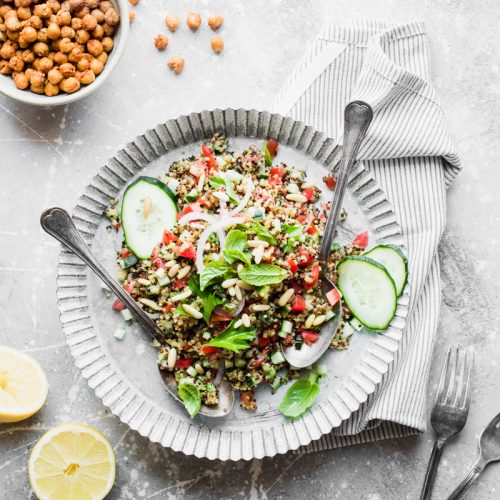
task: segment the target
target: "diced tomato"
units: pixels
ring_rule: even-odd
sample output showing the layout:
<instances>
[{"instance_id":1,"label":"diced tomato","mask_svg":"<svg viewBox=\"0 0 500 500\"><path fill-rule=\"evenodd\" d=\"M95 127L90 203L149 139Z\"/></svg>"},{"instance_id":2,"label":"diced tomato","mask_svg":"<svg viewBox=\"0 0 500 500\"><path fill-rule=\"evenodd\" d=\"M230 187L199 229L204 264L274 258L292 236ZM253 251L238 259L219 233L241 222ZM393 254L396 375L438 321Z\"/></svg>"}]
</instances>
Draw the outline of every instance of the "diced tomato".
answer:
<instances>
[{"instance_id":1,"label":"diced tomato","mask_svg":"<svg viewBox=\"0 0 500 500\"><path fill-rule=\"evenodd\" d=\"M121 311L125 309L126 309L125 303L124 305L118 298L112 305L112 309L116 311Z\"/></svg>"},{"instance_id":2,"label":"diced tomato","mask_svg":"<svg viewBox=\"0 0 500 500\"><path fill-rule=\"evenodd\" d=\"M291 273L294 273L298 271L298 266L294 259L291 257L290 256L287 262L290 269Z\"/></svg>"},{"instance_id":3,"label":"diced tomato","mask_svg":"<svg viewBox=\"0 0 500 500\"><path fill-rule=\"evenodd\" d=\"M310 282L306 281L304 281L304 286L306 290L308 290L314 287L317 283L319 279L320 273L320 268L319 264L315 264L312 269L311 272L311 280Z\"/></svg>"},{"instance_id":4,"label":"diced tomato","mask_svg":"<svg viewBox=\"0 0 500 500\"><path fill-rule=\"evenodd\" d=\"M259 337L258 344L259 348L263 348L269 343L271 339L268 337L261 337L260 339Z\"/></svg>"},{"instance_id":5,"label":"diced tomato","mask_svg":"<svg viewBox=\"0 0 500 500\"><path fill-rule=\"evenodd\" d=\"M342 296L339 290L335 287L326 294L326 297L328 301L332 306L336 304L341 298Z\"/></svg>"},{"instance_id":6,"label":"diced tomato","mask_svg":"<svg viewBox=\"0 0 500 500\"><path fill-rule=\"evenodd\" d=\"M173 241L177 241L177 236L170 231L168 230L164 230L162 240L164 244L167 244Z\"/></svg>"},{"instance_id":7,"label":"diced tomato","mask_svg":"<svg viewBox=\"0 0 500 500\"><path fill-rule=\"evenodd\" d=\"M275 166L270 169L270 173L271 177L277 177L281 179L285 173L285 169L284 168Z\"/></svg>"},{"instance_id":8,"label":"diced tomato","mask_svg":"<svg viewBox=\"0 0 500 500\"><path fill-rule=\"evenodd\" d=\"M180 369L185 369L189 368L192 364L193 363L193 359L189 358L184 358L182 359L178 359L175 364L175 368Z\"/></svg>"},{"instance_id":9,"label":"diced tomato","mask_svg":"<svg viewBox=\"0 0 500 500\"><path fill-rule=\"evenodd\" d=\"M199 178L204 174L206 173L206 168L207 166L204 160L199 160L192 164L191 165L189 171L194 177Z\"/></svg>"},{"instance_id":10,"label":"diced tomato","mask_svg":"<svg viewBox=\"0 0 500 500\"><path fill-rule=\"evenodd\" d=\"M301 214L296 217L297 220L300 224L304 224L308 219L308 215L306 214Z\"/></svg>"},{"instance_id":11,"label":"diced tomato","mask_svg":"<svg viewBox=\"0 0 500 500\"><path fill-rule=\"evenodd\" d=\"M135 280L131 280L124 285L124 290L128 293L132 293L135 289L135 285L136 281Z\"/></svg>"},{"instance_id":12,"label":"diced tomato","mask_svg":"<svg viewBox=\"0 0 500 500\"><path fill-rule=\"evenodd\" d=\"M301 268L305 268L313 262L313 255L303 247L298 248L298 254L300 258L298 262L298 266Z\"/></svg>"},{"instance_id":13,"label":"diced tomato","mask_svg":"<svg viewBox=\"0 0 500 500\"><path fill-rule=\"evenodd\" d=\"M256 411L256 405L253 391L245 391L240 393L240 397L241 405L244 409Z\"/></svg>"},{"instance_id":14,"label":"diced tomato","mask_svg":"<svg viewBox=\"0 0 500 500\"><path fill-rule=\"evenodd\" d=\"M132 253L127 249L122 249L119 254L120 257L122 258L126 258L132 255Z\"/></svg>"},{"instance_id":15,"label":"diced tomato","mask_svg":"<svg viewBox=\"0 0 500 500\"><path fill-rule=\"evenodd\" d=\"M313 198L315 191L314 187L310 187L312 188L309 188L302 190L302 194L306 196L307 200L308 201L309 201Z\"/></svg>"},{"instance_id":16,"label":"diced tomato","mask_svg":"<svg viewBox=\"0 0 500 500\"><path fill-rule=\"evenodd\" d=\"M357 235L356 235L352 242L353 245L361 249L364 249L368 244L368 231L366 231Z\"/></svg>"},{"instance_id":17,"label":"diced tomato","mask_svg":"<svg viewBox=\"0 0 500 500\"><path fill-rule=\"evenodd\" d=\"M209 171L212 170L218 170L218 164L214 154L211 148L210 148L204 144L201 147L201 151L202 155L206 158L208 165Z\"/></svg>"},{"instance_id":18,"label":"diced tomato","mask_svg":"<svg viewBox=\"0 0 500 500\"><path fill-rule=\"evenodd\" d=\"M157 246L153 248L151 255L151 259L154 260L158 257L159 252L159 248Z\"/></svg>"},{"instance_id":19,"label":"diced tomato","mask_svg":"<svg viewBox=\"0 0 500 500\"><path fill-rule=\"evenodd\" d=\"M273 158L277 155L278 149L279 144L278 143L275 139L271 138L270 137L267 141L267 149L272 158Z\"/></svg>"},{"instance_id":20,"label":"diced tomato","mask_svg":"<svg viewBox=\"0 0 500 500\"><path fill-rule=\"evenodd\" d=\"M202 353L206 355L208 354L217 353L221 350L220 349L214 346L204 345L206 346L202 346L201 349Z\"/></svg>"},{"instance_id":21,"label":"diced tomato","mask_svg":"<svg viewBox=\"0 0 500 500\"><path fill-rule=\"evenodd\" d=\"M193 244L190 244L187 246L183 244L182 246L179 246L174 249L176 254L181 257L187 258L188 259L195 259L196 257L196 250Z\"/></svg>"},{"instance_id":22,"label":"diced tomato","mask_svg":"<svg viewBox=\"0 0 500 500\"><path fill-rule=\"evenodd\" d=\"M319 338L319 334L315 332L307 330L302 330L301 333L303 339L306 344L310 346L311 345L315 343Z\"/></svg>"},{"instance_id":23,"label":"diced tomato","mask_svg":"<svg viewBox=\"0 0 500 500\"><path fill-rule=\"evenodd\" d=\"M332 190L335 189L336 183L336 178L333 176L326 176L322 178L328 188Z\"/></svg>"},{"instance_id":24,"label":"diced tomato","mask_svg":"<svg viewBox=\"0 0 500 500\"><path fill-rule=\"evenodd\" d=\"M175 305L171 303L170 304L166 304L163 308L163 312L165 313L169 313L173 308L174 310Z\"/></svg>"},{"instance_id":25,"label":"diced tomato","mask_svg":"<svg viewBox=\"0 0 500 500\"><path fill-rule=\"evenodd\" d=\"M184 208L182 212L177 216L179 220L182 216L183 216L189 213L194 212L201 212L203 211L201 206L199 202L192 202L194 203L187 204Z\"/></svg>"},{"instance_id":26,"label":"diced tomato","mask_svg":"<svg viewBox=\"0 0 500 500\"><path fill-rule=\"evenodd\" d=\"M185 278L175 280L172 285L172 289L177 291L185 287L187 283L188 278L187 277L183 277Z\"/></svg>"},{"instance_id":27,"label":"diced tomato","mask_svg":"<svg viewBox=\"0 0 500 500\"><path fill-rule=\"evenodd\" d=\"M317 227L313 224L312 224L307 228L306 232L311 235L313 235L317 233L318 232Z\"/></svg>"},{"instance_id":28,"label":"diced tomato","mask_svg":"<svg viewBox=\"0 0 500 500\"><path fill-rule=\"evenodd\" d=\"M298 312L302 312L306 310L306 302L303 296L299 294L296 293L293 298L293 301L291 306L291 310L294 311Z\"/></svg>"},{"instance_id":29,"label":"diced tomato","mask_svg":"<svg viewBox=\"0 0 500 500\"><path fill-rule=\"evenodd\" d=\"M158 258L154 260L153 263L156 269L162 268L165 266L166 262L162 259L160 258Z\"/></svg>"}]
</instances>

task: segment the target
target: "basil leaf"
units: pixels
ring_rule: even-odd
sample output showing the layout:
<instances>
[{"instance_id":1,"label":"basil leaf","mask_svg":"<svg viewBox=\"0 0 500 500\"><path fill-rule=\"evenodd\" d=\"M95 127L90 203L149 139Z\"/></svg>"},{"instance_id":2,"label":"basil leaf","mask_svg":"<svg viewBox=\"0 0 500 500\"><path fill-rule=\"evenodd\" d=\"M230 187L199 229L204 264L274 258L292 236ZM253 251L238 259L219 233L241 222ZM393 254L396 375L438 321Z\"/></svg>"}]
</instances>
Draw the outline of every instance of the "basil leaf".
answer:
<instances>
[{"instance_id":1,"label":"basil leaf","mask_svg":"<svg viewBox=\"0 0 500 500\"><path fill-rule=\"evenodd\" d=\"M255 265L250 265L239 272L239 277L250 285L259 286L281 283L288 275L287 271L275 265L267 264L253 264Z\"/></svg>"},{"instance_id":2,"label":"basil leaf","mask_svg":"<svg viewBox=\"0 0 500 500\"><path fill-rule=\"evenodd\" d=\"M303 233L303 227L300 225L294 225L284 224L283 223L282 228L285 233L289 234L291 238L296 238L300 237Z\"/></svg>"},{"instance_id":3,"label":"basil leaf","mask_svg":"<svg viewBox=\"0 0 500 500\"><path fill-rule=\"evenodd\" d=\"M230 264L234 263L235 261L240 260L248 264L250 263L250 259L249 255L245 251L247 247L247 238L246 234L242 230L234 229L228 232L225 247L223 253L225 260Z\"/></svg>"},{"instance_id":4,"label":"basil leaf","mask_svg":"<svg viewBox=\"0 0 500 500\"><path fill-rule=\"evenodd\" d=\"M302 415L310 408L316 399L320 391L318 383L307 380L298 380L288 389L278 408L281 413L287 417L294 418L300 417Z\"/></svg>"},{"instance_id":5,"label":"basil leaf","mask_svg":"<svg viewBox=\"0 0 500 500\"><path fill-rule=\"evenodd\" d=\"M251 227L251 230L253 230L259 238L260 240L265 241L273 245L277 245L277 242L273 235L270 232L265 226L258 222L254 222Z\"/></svg>"},{"instance_id":6,"label":"basil leaf","mask_svg":"<svg viewBox=\"0 0 500 500\"><path fill-rule=\"evenodd\" d=\"M203 299L203 318L207 325L209 325L211 316L213 311L217 305L223 304L223 302L220 298L213 294L207 294Z\"/></svg>"},{"instance_id":7,"label":"basil leaf","mask_svg":"<svg viewBox=\"0 0 500 500\"><path fill-rule=\"evenodd\" d=\"M256 332L256 328L247 328L242 326L234 330L234 325L237 321L235 318L226 329L218 336L213 339L205 345L222 348L236 352L246 349L250 346L248 341L252 341L255 337Z\"/></svg>"},{"instance_id":8,"label":"basil leaf","mask_svg":"<svg viewBox=\"0 0 500 500\"><path fill-rule=\"evenodd\" d=\"M184 381L179 384L178 389L178 393L185 407L192 418L198 413L201 407L201 396L198 387L193 383L189 381Z\"/></svg>"},{"instance_id":9,"label":"basil leaf","mask_svg":"<svg viewBox=\"0 0 500 500\"><path fill-rule=\"evenodd\" d=\"M264 141L263 144L262 151L264 155L265 160L265 164L268 166L272 166L273 160L273 158L270 153L267 146L267 141Z\"/></svg>"},{"instance_id":10,"label":"basil leaf","mask_svg":"<svg viewBox=\"0 0 500 500\"><path fill-rule=\"evenodd\" d=\"M223 281L227 275L234 272L231 267L227 263L219 261L208 263L200 274L200 286L201 292L208 286L219 281Z\"/></svg>"}]
</instances>

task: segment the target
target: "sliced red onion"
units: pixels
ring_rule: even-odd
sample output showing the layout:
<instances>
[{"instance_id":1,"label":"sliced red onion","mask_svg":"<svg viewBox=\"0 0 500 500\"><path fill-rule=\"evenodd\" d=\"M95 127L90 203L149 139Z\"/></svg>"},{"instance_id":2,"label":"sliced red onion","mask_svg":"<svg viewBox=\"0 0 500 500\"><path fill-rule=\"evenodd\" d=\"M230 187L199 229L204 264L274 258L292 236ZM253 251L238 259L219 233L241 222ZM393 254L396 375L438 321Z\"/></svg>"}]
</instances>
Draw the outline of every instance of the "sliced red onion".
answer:
<instances>
[{"instance_id":1,"label":"sliced red onion","mask_svg":"<svg viewBox=\"0 0 500 500\"><path fill-rule=\"evenodd\" d=\"M241 313L245 306L245 299L242 299L236 307L232 314L233 317L236 317Z\"/></svg>"},{"instance_id":2,"label":"sliced red onion","mask_svg":"<svg viewBox=\"0 0 500 500\"><path fill-rule=\"evenodd\" d=\"M215 223L217 219L214 216L204 212L191 212L187 214L186 214L179 219L178 224L182 226L189 222L196 220L203 220L211 224Z\"/></svg>"},{"instance_id":3,"label":"sliced red onion","mask_svg":"<svg viewBox=\"0 0 500 500\"><path fill-rule=\"evenodd\" d=\"M229 213L230 216L234 216L240 212L245 208L248 203L250 199L254 189L254 185L252 180L251 178L247 178L246 187L246 192L240 204L235 208L231 211Z\"/></svg>"}]
</instances>

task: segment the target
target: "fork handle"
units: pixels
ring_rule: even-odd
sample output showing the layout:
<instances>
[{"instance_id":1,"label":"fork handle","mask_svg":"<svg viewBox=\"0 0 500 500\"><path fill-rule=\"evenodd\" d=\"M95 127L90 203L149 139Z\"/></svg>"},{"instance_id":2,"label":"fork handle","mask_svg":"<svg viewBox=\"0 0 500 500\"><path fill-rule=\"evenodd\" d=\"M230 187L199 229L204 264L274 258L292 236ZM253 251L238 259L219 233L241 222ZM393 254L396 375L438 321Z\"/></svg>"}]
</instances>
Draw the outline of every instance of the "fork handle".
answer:
<instances>
[{"instance_id":1,"label":"fork handle","mask_svg":"<svg viewBox=\"0 0 500 500\"><path fill-rule=\"evenodd\" d=\"M480 475L484 469L486 464L485 464L479 460L473 467L467 476L460 484L452 493L447 500L457 500L462 497L465 493L472 485Z\"/></svg>"},{"instance_id":2,"label":"fork handle","mask_svg":"<svg viewBox=\"0 0 500 500\"><path fill-rule=\"evenodd\" d=\"M430 459L428 465L424 482L420 498L420 500L429 500L431 497L432 491L436 477L437 470L442 453L443 448L446 442L446 439L439 439L435 441Z\"/></svg>"}]
</instances>

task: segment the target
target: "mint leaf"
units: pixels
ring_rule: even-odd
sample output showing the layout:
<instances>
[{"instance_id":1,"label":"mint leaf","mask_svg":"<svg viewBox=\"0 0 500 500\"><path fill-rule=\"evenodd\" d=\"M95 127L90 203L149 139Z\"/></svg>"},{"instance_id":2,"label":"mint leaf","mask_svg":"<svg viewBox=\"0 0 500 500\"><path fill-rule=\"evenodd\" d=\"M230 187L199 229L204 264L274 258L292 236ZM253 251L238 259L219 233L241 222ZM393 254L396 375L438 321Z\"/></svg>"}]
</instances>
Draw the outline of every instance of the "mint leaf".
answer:
<instances>
[{"instance_id":1,"label":"mint leaf","mask_svg":"<svg viewBox=\"0 0 500 500\"><path fill-rule=\"evenodd\" d=\"M228 232L225 246L223 252L224 257L226 261L230 264L234 263L235 261L240 260L247 264L251 263L250 262L250 258L247 252L245 252L247 245L247 238L246 234L242 230L234 229Z\"/></svg>"},{"instance_id":2,"label":"mint leaf","mask_svg":"<svg viewBox=\"0 0 500 500\"><path fill-rule=\"evenodd\" d=\"M260 240L265 241L273 245L277 245L277 242L273 235L270 232L265 226L258 222L254 222L251 226L251 230L254 231Z\"/></svg>"},{"instance_id":3,"label":"mint leaf","mask_svg":"<svg viewBox=\"0 0 500 500\"><path fill-rule=\"evenodd\" d=\"M227 194L233 204L238 205L241 200L237 196L233 188L231 181L221 172L221 175L212 177L209 180L209 184L214 188L219 189L220 187L224 187Z\"/></svg>"},{"instance_id":4,"label":"mint leaf","mask_svg":"<svg viewBox=\"0 0 500 500\"><path fill-rule=\"evenodd\" d=\"M287 271L275 265L267 264L253 264L255 265L250 265L243 269L239 273L239 277L250 285L259 286L281 283L288 275Z\"/></svg>"},{"instance_id":5,"label":"mint leaf","mask_svg":"<svg viewBox=\"0 0 500 500\"><path fill-rule=\"evenodd\" d=\"M204 297L203 302L203 313L202 311L204 321L209 325L211 316L213 311L217 305L223 304L223 302L220 298L213 294L209 294Z\"/></svg>"},{"instance_id":6,"label":"mint leaf","mask_svg":"<svg viewBox=\"0 0 500 500\"><path fill-rule=\"evenodd\" d=\"M234 325L237 321L235 318L226 329L218 336L213 339L205 345L222 348L236 352L246 349L250 346L248 341L252 341L255 337L256 332L256 328L247 328L242 326L234 330Z\"/></svg>"},{"instance_id":7,"label":"mint leaf","mask_svg":"<svg viewBox=\"0 0 500 500\"><path fill-rule=\"evenodd\" d=\"M178 389L178 393L185 407L192 418L198 413L201 407L201 396L198 387L193 383L189 381L184 381L179 384Z\"/></svg>"},{"instance_id":8,"label":"mint leaf","mask_svg":"<svg viewBox=\"0 0 500 500\"><path fill-rule=\"evenodd\" d=\"M200 274L200 286L201 292L208 286L219 281L223 281L227 276L234 272L230 265L224 262L218 261L214 262L208 263Z\"/></svg>"},{"instance_id":9,"label":"mint leaf","mask_svg":"<svg viewBox=\"0 0 500 500\"><path fill-rule=\"evenodd\" d=\"M285 233L289 234L291 238L296 238L300 237L303 233L303 227L300 225L294 225L284 224L283 223L282 228Z\"/></svg>"},{"instance_id":10,"label":"mint leaf","mask_svg":"<svg viewBox=\"0 0 500 500\"><path fill-rule=\"evenodd\" d=\"M290 418L297 418L304 414L313 404L317 397L320 391L318 383L307 380L298 380L288 389L278 408L283 415Z\"/></svg>"},{"instance_id":11,"label":"mint leaf","mask_svg":"<svg viewBox=\"0 0 500 500\"><path fill-rule=\"evenodd\" d=\"M190 316L183 308L180 304L175 310L175 312L182 316Z\"/></svg>"}]
</instances>

